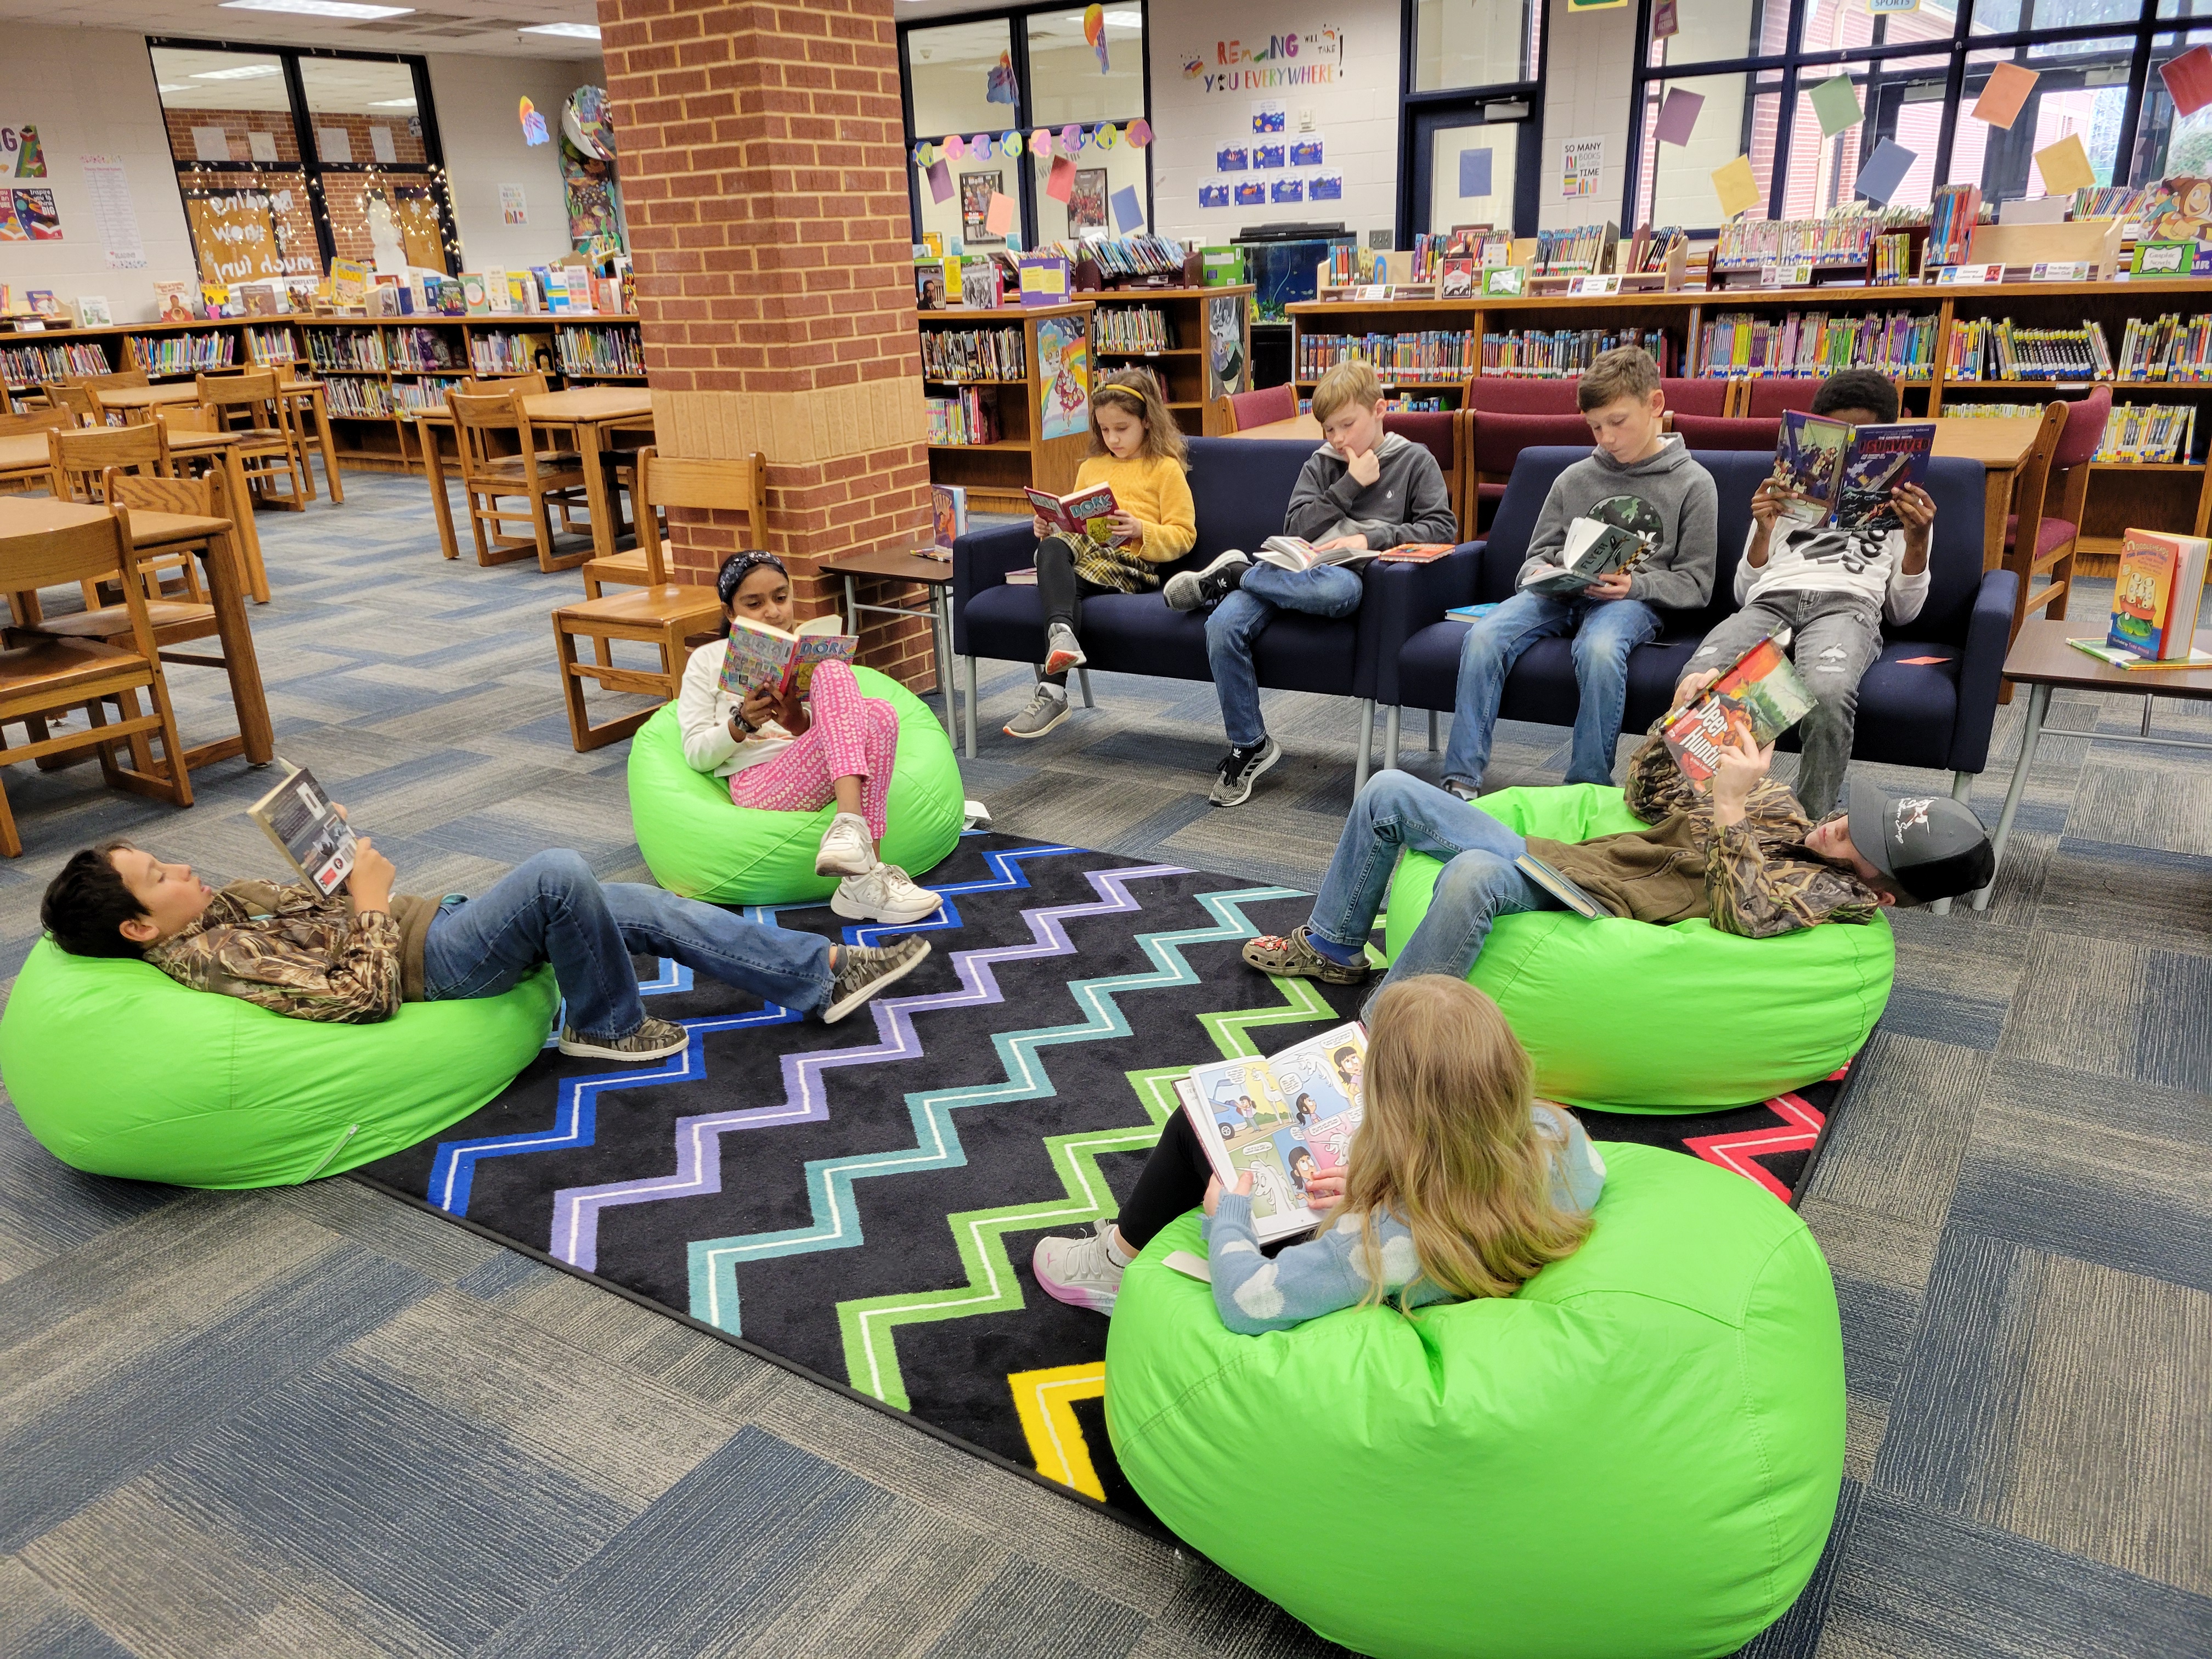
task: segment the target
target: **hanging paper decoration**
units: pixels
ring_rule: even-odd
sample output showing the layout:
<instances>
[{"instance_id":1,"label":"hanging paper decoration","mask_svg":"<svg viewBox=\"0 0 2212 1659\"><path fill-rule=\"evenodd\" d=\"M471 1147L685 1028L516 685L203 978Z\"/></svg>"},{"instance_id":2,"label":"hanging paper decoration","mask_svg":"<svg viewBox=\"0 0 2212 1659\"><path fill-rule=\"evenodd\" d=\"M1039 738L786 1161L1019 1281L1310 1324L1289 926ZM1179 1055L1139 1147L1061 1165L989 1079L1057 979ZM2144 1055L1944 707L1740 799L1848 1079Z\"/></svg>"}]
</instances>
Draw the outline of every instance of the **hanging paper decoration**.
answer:
<instances>
[{"instance_id":1,"label":"hanging paper decoration","mask_svg":"<svg viewBox=\"0 0 2212 1659\"><path fill-rule=\"evenodd\" d=\"M609 97L603 88L589 84L577 88L564 103L562 119L562 134L574 147L587 157L613 162L617 155L614 122Z\"/></svg>"},{"instance_id":2,"label":"hanging paper decoration","mask_svg":"<svg viewBox=\"0 0 2212 1659\"><path fill-rule=\"evenodd\" d=\"M969 149L971 156L979 159L988 159L993 155L994 147L994 141L988 134L977 134L969 140Z\"/></svg>"},{"instance_id":3,"label":"hanging paper decoration","mask_svg":"<svg viewBox=\"0 0 2212 1659\"><path fill-rule=\"evenodd\" d=\"M964 159L966 152L966 141L962 136L957 134L947 137L943 142L942 148L945 155L950 159L956 161Z\"/></svg>"},{"instance_id":4,"label":"hanging paper decoration","mask_svg":"<svg viewBox=\"0 0 2212 1659\"><path fill-rule=\"evenodd\" d=\"M1054 139L1051 129L1040 127L1031 134L1029 140L1029 149L1032 155L1040 157L1050 157L1053 153Z\"/></svg>"},{"instance_id":5,"label":"hanging paper decoration","mask_svg":"<svg viewBox=\"0 0 2212 1659\"><path fill-rule=\"evenodd\" d=\"M544 117L536 111L532 100L526 95L520 99L519 115L526 146L534 147L550 143L550 134Z\"/></svg>"},{"instance_id":6,"label":"hanging paper decoration","mask_svg":"<svg viewBox=\"0 0 2212 1659\"><path fill-rule=\"evenodd\" d=\"M1065 153L1073 155L1081 149L1084 140L1083 130L1079 125L1068 124L1060 130L1058 137L1060 148Z\"/></svg>"},{"instance_id":7,"label":"hanging paper decoration","mask_svg":"<svg viewBox=\"0 0 2212 1659\"><path fill-rule=\"evenodd\" d=\"M934 157L933 147L927 140L916 143L912 155L913 161L917 167L927 169Z\"/></svg>"},{"instance_id":8,"label":"hanging paper decoration","mask_svg":"<svg viewBox=\"0 0 2212 1659\"><path fill-rule=\"evenodd\" d=\"M1152 134L1147 120L1140 117L1130 122L1123 134L1124 140L1133 148L1142 149L1151 142Z\"/></svg>"},{"instance_id":9,"label":"hanging paper decoration","mask_svg":"<svg viewBox=\"0 0 2212 1659\"><path fill-rule=\"evenodd\" d=\"M1092 47L1098 61L1102 76L1109 70L1109 50L1106 36L1103 8L1101 3L1092 3L1087 6L1083 15L1084 38Z\"/></svg>"},{"instance_id":10,"label":"hanging paper decoration","mask_svg":"<svg viewBox=\"0 0 2212 1659\"><path fill-rule=\"evenodd\" d=\"M1018 131L1011 130L1000 136L998 145L1000 153L1009 159L1019 158L1024 150L1024 139Z\"/></svg>"},{"instance_id":11,"label":"hanging paper decoration","mask_svg":"<svg viewBox=\"0 0 2212 1659\"><path fill-rule=\"evenodd\" d=\"M998 63L987 71L986 101L1012 106L1018 103L1018 88L1009 52L1002 52Z\"/></svg>"},{"instance_id":12,"label":"hanging paper decoration","mask_svg":"<svg viewBox=\"0 0 2212 1659\"><path fill-rule=\"evenodd\" d=\"M1094 142L1101 150L1109 150L1115 148L1119 140L1119 133L1114 125L1109 123L1101 125L1093 134Z\"/></svg>"}]
</instances>

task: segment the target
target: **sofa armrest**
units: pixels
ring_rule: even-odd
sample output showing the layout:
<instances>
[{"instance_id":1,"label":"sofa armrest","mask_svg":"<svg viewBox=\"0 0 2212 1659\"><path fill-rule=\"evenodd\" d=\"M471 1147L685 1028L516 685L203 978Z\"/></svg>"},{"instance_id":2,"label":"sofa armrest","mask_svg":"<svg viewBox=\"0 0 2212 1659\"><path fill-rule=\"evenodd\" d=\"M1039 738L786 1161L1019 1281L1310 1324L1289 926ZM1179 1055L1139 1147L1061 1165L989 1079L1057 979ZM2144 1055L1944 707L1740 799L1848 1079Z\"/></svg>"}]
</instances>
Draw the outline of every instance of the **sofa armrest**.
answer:
<instances>
[{"instance_id":1,"label":"sofa armrest","mask_svg":"<svg viewBox=\"0 0 2212 1659\"><path fill-rule=\"evenodd\" d=\"M1397 701L1397 663L1400 649L1414 633L1443 619L1447 610L1475 601L1485 542L1476 541L1461 544L1450 553L1425 564L1373 563L1369 568L1363 605L1360 643L1364 670L1372 664L1372 677L1362 672L1362 693L1386 704Z\"/></svg>"},{"instance_id":2,"label":"sofa armrest","mask_svg":"<svg viewBox=\"0 0 2212 1659\"><path fill-rule=\"evenodd\" d=\"M1986 767L2004 659L2008 653L2013 609L2019 579L2014 572L1999 569L1984 574L1969 620L1959 670L1957 714L1949 764L1952 770L1978 775Z\"/></svg>"},{"instance_id":3,"label":"sofa armrest","mask_svg":"<svg viewBox=\"0 0 2212 1659\"><path fill-rule=\"evenodd\" d=\"M969 599L977 592L1003 585L1006 573L1034 562L1037 541L1030 524L1017 523L971 532L956 538L952 552L953 577L952 600L955 653L969 655L966 635L965 609Z\"/></svg>"}]
</instances>

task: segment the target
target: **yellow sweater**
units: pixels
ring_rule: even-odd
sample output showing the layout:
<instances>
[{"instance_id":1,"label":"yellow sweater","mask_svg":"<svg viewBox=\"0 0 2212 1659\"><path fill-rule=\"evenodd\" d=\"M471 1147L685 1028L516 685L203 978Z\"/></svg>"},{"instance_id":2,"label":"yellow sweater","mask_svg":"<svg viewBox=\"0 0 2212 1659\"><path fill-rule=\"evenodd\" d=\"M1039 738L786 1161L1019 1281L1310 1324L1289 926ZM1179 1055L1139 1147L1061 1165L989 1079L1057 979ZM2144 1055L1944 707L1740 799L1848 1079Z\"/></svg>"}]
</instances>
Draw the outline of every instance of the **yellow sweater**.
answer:
<instances>
[{"instance_id":1,"label":"yellow sweater","mask_svg":"<svg viewBox=\"0 0 2212 1659\"><path fill-rule=\"evenodd\" d=\"M1079 466L1076 483L1079 488L1102 483L1111 484L1120 509L1135 517L1144 527L1142 548L1126 550L1150 563L1168 563L1189 553L1196 540L1194 503L1183 466L1167 458L1139 458L1125 460L1101 454L1086 459Z\"/></svg>"}]
</instances>

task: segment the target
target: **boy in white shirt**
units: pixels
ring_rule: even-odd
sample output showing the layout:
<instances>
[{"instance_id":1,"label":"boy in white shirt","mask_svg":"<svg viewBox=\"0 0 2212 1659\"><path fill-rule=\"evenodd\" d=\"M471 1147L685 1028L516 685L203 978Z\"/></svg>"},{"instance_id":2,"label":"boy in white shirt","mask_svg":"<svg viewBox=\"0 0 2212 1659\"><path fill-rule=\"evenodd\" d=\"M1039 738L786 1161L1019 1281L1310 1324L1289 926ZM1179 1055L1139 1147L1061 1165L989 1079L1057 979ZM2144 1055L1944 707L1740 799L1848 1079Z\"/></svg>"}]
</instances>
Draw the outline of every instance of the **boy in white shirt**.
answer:
<instances>
[{"instance_id":1,"label":"boy in white shirt","mask_svg":"<svg viewBox=\"0 0 2212 1659\"><path fill-rule=\"evenodd\" d=\"M1802 752L1794 792L1808 816L1817 823L1837 809L1852 746L1858 684L1881 653L1882 622L1902 624L1917 617L1929 592L1929 531L1936 511L1933 500L1918 485L1905 484L1891 493L1893 518L1855 529L1785 524L1775 533L1784 496L1770 477L1752 498L1753 526L1735 577L1734 597L1744 608L1714 628L1691 658L1674 695L1677 705L1711 683L1748 648L1786 627L1793 632L1789 652L1816 706L1796 727ZM1850 369L1829 377L1816 392L1811 410L1856 426L1893 422L1899 414L1896 391L1887 377L1869 369Z\"/></svg>"}]
</instances>

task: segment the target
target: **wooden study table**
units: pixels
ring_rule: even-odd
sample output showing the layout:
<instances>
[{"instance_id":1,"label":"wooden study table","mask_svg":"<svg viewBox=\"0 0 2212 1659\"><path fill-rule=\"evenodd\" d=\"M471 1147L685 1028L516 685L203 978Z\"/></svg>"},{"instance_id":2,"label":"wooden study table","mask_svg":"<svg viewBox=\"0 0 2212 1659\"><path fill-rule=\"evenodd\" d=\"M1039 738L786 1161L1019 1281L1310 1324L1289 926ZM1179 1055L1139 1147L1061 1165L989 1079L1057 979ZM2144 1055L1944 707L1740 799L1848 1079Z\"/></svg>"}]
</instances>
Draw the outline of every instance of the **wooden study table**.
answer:
<instances>
[{"instance_id":1,"label":"wooden study table","mask_svg":"<svg viewBox=\"0 0 2212 1659\"><path fill-rule=\"evenodd\" d=\"M273 757L273 731L253 645L231 520L134 510L130 514L133 543L141 553L185 542L206 542L199 554L206 574L239 727L237 734L187 748L183 757L188 769L243 754L252 765L266 765ZM53 497L0 496L0 561L5 561L7 541L96 521L108 516L106 507L58 501ZM39 615L34 591L22 608L27 617Z\"/></svg>"},{"instance_id":2,"label":"wooden study table","mask_svg":"<svg viewBox=\"0 0 2212 1659\"><path fill-rule=\"evenodd\" d=\"M933 660L944 702L948 736L958 741L951 647L951 594L954 570L950 556L941 559L915 552L886 550L859 552L822 562L820 574L841 577L844 583L847 626L857 633L860 612L866 611L903 617L926 617L932 628ZM862 605L858 599L856 579L865 577L923 586L930 607L926 611L880 604ZM969 749L973 756L972 730ZM975 724L971 706L969 725Z\"/></svg>"},{"instance_id":3,"label":"wooden study table","mask_svg":"<svg viewBox=\"0 0 2212 1659\"><path fill-rule=\"evenodd\" d=\"M2027 459L2040 428L2040 417L2018 416L1985 418L1936 416L1932 422L1936 428L1935 455L1978 460L1985 469L1984 532L1984 571L1996 568L2002 560L2006 527L2016 474ZM1320 425L1309 412L1235 433L1237 437L1297 441L1316 446L1322 441Z\"/></svg>"},{"instance_id":4,"label":"wooden study table","mask_svg":"<svg viewBox=\"0 0 2212 1659\"><path fill-rule=\"evenodd\" d=\"M343 495L324 381L293 378L278 380L278 393L296 415L304 410L313 416L316 429L314 441L321 456L333 503L343 504ZM197 381L178 381L158 386L100 389L100 401L107 407L151 414L165 408L187 406L198 402ZM307 498L313 500L316 491L312 469L303 466ZM172 434L172 448L181 450L184 440L196 434ZM265 603L265 592L256 595Z\"/></svg>"},{"instance_id":5,"label":"wooden study table","mask_svg":"<svg viewBox=\"0 0 2212 1659\"><path fill-rule=\"evenodd\" d=\"M653 431L652 400L644 388L585 387L525 396L524 410L533 427L560 427L572 433L584 474L595 557L612 557L617 553L612 507L602 462L611 434L618 430ZM450 410L433 405L416 411L411 418L421 442L443 557L457 559L459 549L445 484L441 434L453 429Z\"/></svg>"}]
</instances>

